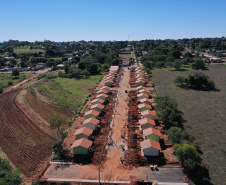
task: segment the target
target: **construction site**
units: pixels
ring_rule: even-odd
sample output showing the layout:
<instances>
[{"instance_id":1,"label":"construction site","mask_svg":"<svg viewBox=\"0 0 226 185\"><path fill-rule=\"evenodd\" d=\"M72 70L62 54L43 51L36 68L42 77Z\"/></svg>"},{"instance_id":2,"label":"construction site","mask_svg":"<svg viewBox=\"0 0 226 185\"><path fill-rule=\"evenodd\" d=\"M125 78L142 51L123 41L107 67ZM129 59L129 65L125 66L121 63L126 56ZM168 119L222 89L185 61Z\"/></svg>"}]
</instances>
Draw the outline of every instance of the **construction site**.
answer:
<instances>
[{"instance_id":1,"label":"construction site","mask_svg":"<svg viewBox=\"0 0 226 185\"><path fill-rule=\"evenodd\" d=\"M181 166L177 163L168 163L164 156L163 151L165 147L165 136L157 119L155 111L153 108L155 104L154 97L154 87L152 87L150 79L146 73L141 63L137 62L134 66L112 66L100 83L93 92L92 96L78 119L82 128L72 128L71 134L65 147L69 152L73 160L52 162L40 178L40 182L54 184L95 184L99 183L108 184L137 184L141 183L150 184L158 182L158 184L174 184L183 185L187 184Z\"/></svg>"}]
</instances>

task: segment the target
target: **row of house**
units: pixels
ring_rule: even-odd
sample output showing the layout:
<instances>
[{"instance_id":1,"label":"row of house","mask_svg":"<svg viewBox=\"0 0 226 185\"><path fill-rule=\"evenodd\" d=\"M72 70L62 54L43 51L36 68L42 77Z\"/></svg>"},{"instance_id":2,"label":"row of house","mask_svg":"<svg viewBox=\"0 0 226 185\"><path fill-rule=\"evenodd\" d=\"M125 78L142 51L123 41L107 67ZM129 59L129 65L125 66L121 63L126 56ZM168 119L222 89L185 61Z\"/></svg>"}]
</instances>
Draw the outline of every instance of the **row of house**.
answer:
<instances>
[{"instance_id":1,"label":"row of house","mask_svg":"<svg viewBox=\"0 0 226 185\"><path fill-rule=\"evenodd\" d=\"M75 130L74 137L75 135L75 140L72 145L71 147L73 151L74 156L89 156L91 153L91 147L93 143L93 139L92 137L94 133L94 132L98 132L100 128L99 125L100 121L99 118L101 115L105 106L105 102L107 101L108 97L111 92L111 88L108 86L103 86L98 92L97 90L96 98L93 100L91 102L90 110L86 112L85 112L84 116L85 120L82 122L83 127ZM111 73L108 74L116 73L118 72L118 66L112 66L110 69Z\"/></svg>"},{"instance_id":2,"label":"row of house","mask_svg":"<svg viewBox=\"0 0 226 185\"><path fill-rule=\"evenodd\" d=\"M140 144L143 156L159 156L159 152L161 148L159 141L160 140L161 132L158 130L153 127L155 127L156 111L154 111L152 106L153 106L154 101L151 96L150 92L145 86L144 72L139 68L137 68L136 71L137 85L138 87L136 88L137 92L137 96L140 103L138 106L140 114L142 115L142 119L139 120L140 129L143 131L144 140Z\"/></svg>"},{"instance_id":3,"label":"row of house","mask_svg":"<svg viewBox=\"0 0 226 185\"><path fill-rule=\"evenodd\" d=\"M109 87L113 87L114 85L114 81L118 72L119 68L118 66L111 66L109 70L109 74L107 76L105 80L105 85Z\"/></svg>"}]
</instances>

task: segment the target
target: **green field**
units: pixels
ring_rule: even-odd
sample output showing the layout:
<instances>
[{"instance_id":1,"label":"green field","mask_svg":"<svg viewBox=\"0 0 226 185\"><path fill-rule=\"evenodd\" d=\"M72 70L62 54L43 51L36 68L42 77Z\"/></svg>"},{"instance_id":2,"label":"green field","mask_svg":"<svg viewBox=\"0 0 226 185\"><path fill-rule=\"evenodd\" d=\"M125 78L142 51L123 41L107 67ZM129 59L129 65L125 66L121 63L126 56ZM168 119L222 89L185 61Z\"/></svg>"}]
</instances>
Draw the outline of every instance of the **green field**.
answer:
<instances>
[{"instance_id":1,"label":"green field","mask_svg":"<svg viewBox=\"0 0 226 185\"><path fill-rule=\"evenodd\" d=\"M47 97L50 101L52 103L63 108L65 108L69 110L77 112L80 109L87 97L92 91L91 89L96 87L96 86L99 82L99 81L102 77L102 75L96 75L86 79L77 79L61 78L59 77L55 79L45 79L41 82L35 85L41 94Z\"/></svg>"},{"instance_id":2,"label":"green field","mask_svg":"<svg viewBox=\"0 0 226 185\"><path fill-rule=\"evenodd\" d=\"M120 54L119 56L120 58L127 57L131 57L131 54Z\"/></svg>"},{"instance_id":3,"label":"green field","mask_svg":"<svg viewBox=\"0 0 226 185\"><path fill-rule=\"evenodd\" d=\"M26 78L32 75L32 73L20 73L20 74L19 78L15 78L14 75L13 77L11 73L6 73L8 74L4 73L5 74L1 73L0 74L0 85L4 88L8 86L8 82L10 81L14 82L12 83L14 84L25 79Z\"/></svg>"},{"instance_id":4,"label":"green field","mask_svg":"<svg viewBox=\"0 0 226 185\"><path fill-rule=\"evenodd\" d=\"M42 53L46 52L42 49L37 49L23 48L18 48L14 49L14 52L18 54L25 53L33 53L44 52Z\"/></svg>"}]
</instances>

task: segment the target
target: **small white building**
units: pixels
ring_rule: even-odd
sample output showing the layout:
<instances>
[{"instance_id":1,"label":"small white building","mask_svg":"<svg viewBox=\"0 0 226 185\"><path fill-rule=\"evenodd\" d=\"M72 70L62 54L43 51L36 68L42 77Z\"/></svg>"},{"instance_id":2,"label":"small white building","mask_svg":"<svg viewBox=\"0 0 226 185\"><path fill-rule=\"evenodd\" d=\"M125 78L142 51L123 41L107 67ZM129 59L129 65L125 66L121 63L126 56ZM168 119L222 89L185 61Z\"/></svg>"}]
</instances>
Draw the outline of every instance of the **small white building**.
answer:
<instances>
[{"instance_id":1,"label":"small white building","mask_svg":"<svg viewBox=\"0 0 226 185\"><path fill-rule=\"evenodd\" d=\"M145 140L141 142L140 143L141 148L143 156L148 156L146 157L155 156L159 156L159 152L161 149L160 143L156 141L149 139L147 140Z\"/></svg>"}]
</instances>

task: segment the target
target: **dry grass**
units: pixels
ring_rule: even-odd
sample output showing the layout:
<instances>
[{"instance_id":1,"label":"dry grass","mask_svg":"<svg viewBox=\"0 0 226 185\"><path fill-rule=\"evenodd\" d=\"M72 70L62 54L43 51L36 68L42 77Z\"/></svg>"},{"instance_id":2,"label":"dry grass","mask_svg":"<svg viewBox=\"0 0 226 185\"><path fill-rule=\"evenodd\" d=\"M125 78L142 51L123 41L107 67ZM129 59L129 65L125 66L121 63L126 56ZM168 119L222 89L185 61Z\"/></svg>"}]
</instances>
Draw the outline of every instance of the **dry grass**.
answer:
<instances>
[{"instance_id":1,"label":"dry grass","mask_svg":"<svg viewBox=\"0 0 226 185\"><path fill-rule=\"evenodd\" d=\"M210 176L210 179L213 184L225 184L225 180L224 180L226 168L226 126L225 122L226 108L226 68L225 66L213 65L215 66L210 66L209 70L201 71L207 75L215 82L216 86L219 91L203 91L187 90L179 88L173 85L173 81L176 75L187 75L194 71L174 71L158 70L154 70L152 79L156 86L157 94L162 96L163 95L167 95L177 100L178 104L178 108L184 113L183 117L186 121L184 125L188 132L193 135L196 139L200 147L202 154L203 159L202 164L208 169L203 171L204 175L199 173L198 175L191 177L195 184L203 184L201 178ZM202 177L199 175L203 175Z\"/></svg>"}]
</instances>

